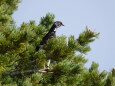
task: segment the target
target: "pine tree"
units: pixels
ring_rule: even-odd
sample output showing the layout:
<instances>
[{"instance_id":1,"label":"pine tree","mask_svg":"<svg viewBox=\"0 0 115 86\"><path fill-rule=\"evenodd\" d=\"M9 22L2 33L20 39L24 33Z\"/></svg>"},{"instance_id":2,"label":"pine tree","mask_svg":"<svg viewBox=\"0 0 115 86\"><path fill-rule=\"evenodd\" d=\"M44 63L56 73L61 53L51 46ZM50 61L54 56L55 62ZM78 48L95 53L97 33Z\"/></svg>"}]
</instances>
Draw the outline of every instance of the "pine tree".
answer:
<instances>
[{"instance_id":1,"label":"pine tree","mask_svg":"<svg viewBox=\"0 0 115 86\"><path fill-rule=\"evenodd\" d=\"M38 50L40 51L35 51L35 49L37 45L42 39L44 35L48 32L54 21L55 16L54 15L49 13L44 17L42 17L40 22L39 25L35 25L35 21L31 21L28 23L22 23L20 27L15 27L15 23L12 17L13 12L17 9L17 4L21 1L17 0L1 0L0 3L0 86L114 86L115 84L115 72L114 68L111 73L110 71L109 73L105 71L99 73L98 66L100 66L96 63L94 61L89 69L84 66L87 61L88 60L84 57L84 53L85 54L91 50L89 44L95 40L98 37L99 33L97 33L91 30L86 27L85 31L81 32L78 38L76 38L73 36L68 37L64 36L58 36L54 38L48 40L48 43L43 46L43 49ZM44 69L44 64L45 66L50 58L51 62L49 66L49 69ZM33 64L32 59L36 60ZM75 53L79 51L79 54Z\"/></svg>"}]
</instances>

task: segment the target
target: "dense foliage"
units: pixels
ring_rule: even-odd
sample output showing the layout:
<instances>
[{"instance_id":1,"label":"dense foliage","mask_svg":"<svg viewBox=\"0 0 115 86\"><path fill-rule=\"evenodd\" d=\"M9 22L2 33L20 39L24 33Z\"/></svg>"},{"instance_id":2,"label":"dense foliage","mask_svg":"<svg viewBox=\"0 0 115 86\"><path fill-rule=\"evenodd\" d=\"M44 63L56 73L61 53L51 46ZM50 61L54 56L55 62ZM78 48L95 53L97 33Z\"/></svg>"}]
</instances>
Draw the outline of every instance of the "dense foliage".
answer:
<instances>
[{"instance_id":1,"label":"dense foliage","mask_svg":"<svg viewBox=\"0 0 115 86\"><path fill-rule=\"evenodd\" d=\"M22 23L20 27L15 27L15 25L14 21L12 17L13 12L17 9L17 5L19 2L19 0L0 0L0 86L115 86L115 72L114 68L113 71L109 73L105 72L107 71L99 72L98 67L99 65L96 63L94 61L89 69L88 69L84 66L87 61L87 60L83 55L90 51L91 50L89 44L90 43L92 42L98 37L99 33L94 32L86 27L85 31L81 33L77 39L73 36L68 37L64 36L58 36L55 38L50 39L47 44L43 46L43 48L36 52L35 49L42 39L42 38L49 30L54 21L55 16L49 13L44 17L42 17L40 22L39 25L35 25L35 21L31 21L28 23ZM44 73L39 71L40 70L44 68L44 64L45 66L50 58L51 62L51 63L48 70L45 71L48 71ZM32 62L34 58L35 62L33 64ZM79 54L75 53L79 51Z\"/></svg>"}]
</instances>

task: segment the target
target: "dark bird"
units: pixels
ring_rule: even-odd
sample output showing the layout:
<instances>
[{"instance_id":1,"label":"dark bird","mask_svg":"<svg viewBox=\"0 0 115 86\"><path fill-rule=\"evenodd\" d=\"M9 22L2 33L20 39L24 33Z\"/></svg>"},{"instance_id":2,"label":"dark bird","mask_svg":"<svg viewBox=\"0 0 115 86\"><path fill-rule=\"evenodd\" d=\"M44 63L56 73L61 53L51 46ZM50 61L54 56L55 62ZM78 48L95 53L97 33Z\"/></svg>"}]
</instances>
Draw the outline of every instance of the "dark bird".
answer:
<instances>
[{"instance_id":1,"label":"dark bird","mask_svg":"<svg viewBox=\"0 0 115 86\"><path fill-rule=\"evenodd\" d=\"M40 43L36 48L36 52L37 51L42 48L44 44L47 44L48 39L52 38L56 36L56 32L57 28L61 27L59 26L64 26L62 22L61 21L58 21L54 22L54 23L47 34L43 37L41 42Z\"/></svg>"}]
</instances>

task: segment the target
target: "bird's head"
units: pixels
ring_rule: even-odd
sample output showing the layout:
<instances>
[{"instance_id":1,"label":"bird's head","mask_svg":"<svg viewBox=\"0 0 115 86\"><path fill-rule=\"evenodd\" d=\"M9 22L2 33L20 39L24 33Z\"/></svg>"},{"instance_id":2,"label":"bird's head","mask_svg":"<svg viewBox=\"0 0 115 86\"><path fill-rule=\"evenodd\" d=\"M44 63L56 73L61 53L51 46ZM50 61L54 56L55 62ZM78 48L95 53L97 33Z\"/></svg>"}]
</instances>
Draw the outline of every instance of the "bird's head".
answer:
<instances>
[{"instance_id":1,"label":"bird's head","mask_svg":"<svg viewBox=\"0 0 115 86\"><path fill-rule=\"evenodd\" d=\"M57 28L61 27L59 26L64 26L62 22L61 21L58 21L54 22L54 24L56 27Z\"/></svg>"}]
</instances>

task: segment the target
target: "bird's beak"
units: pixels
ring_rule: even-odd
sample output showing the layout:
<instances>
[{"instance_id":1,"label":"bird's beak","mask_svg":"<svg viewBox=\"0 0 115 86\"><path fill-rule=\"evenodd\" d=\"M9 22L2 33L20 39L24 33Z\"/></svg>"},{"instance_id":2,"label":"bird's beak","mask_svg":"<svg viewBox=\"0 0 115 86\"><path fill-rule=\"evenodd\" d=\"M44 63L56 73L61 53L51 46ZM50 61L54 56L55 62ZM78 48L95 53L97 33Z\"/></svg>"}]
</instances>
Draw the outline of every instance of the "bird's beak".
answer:
<instances>
[{"instance_id":1,"label":"bird's beak","mask_svg":"<svg viewBox=\"0 0 115 86\"><path fill-rule=\"evenodd\" d=\"M64 24L61 25L64 26Z\"/></svg>"}]
</instances>

